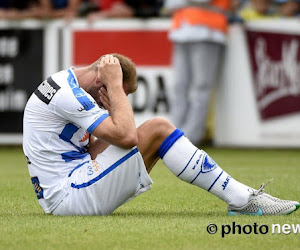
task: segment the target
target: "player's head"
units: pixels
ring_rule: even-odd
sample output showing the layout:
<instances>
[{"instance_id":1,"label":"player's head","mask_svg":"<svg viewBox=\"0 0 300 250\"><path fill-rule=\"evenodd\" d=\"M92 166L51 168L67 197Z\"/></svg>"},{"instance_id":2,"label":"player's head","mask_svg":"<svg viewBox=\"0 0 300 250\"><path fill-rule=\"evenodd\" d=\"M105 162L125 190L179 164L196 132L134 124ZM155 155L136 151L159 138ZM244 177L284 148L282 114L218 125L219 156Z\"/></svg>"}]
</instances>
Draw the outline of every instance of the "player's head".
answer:
<instances>
[{"instance_id":1,"label":"player's head","mask_svg":"<svg viewBox=\"0 0 300 250\"><path fill-rule=\"evenodd\" d=\"M131 59L123 55L117 53L113 53L110 55L112 55L117 58L118 58L119 61L122 69L123 77L123 81L124 87L127 93L131 93L135 92L137 88L137 84L136 67L134 63L133 63ZM100 62L101 58L105 55L103 55L96 61L92 64L91 63L91 68L96 71Z\"/></svg>"}]
</instances>

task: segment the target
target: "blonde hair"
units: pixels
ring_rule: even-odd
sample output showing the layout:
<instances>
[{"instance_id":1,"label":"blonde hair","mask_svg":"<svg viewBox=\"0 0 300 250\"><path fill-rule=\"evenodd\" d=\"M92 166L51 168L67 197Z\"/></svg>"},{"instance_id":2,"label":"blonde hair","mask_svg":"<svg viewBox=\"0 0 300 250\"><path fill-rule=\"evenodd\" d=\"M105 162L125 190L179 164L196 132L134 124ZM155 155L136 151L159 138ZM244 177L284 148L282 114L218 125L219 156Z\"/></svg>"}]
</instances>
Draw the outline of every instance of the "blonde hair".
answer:
<instances>
[{"instance_id":1,"label":"blonde hair","mask_svg":"<svg viewBox=\"0 0 300 250\"><path fill-rule=\"evenodd\" d=\"M133 63L131 59L123 55L116 53L114 53L110 54L117 58L120 62L120 64L122 69L123 77L123 84L125 84L129 92L131 93L135 92L138 86L137 83L136 67L134 63ZM97 71L98 67L97 67L100 62L101 58L105 55L103 55L96 61L90 65L90 69L96 71Z\"/></svg>"}]
</instances>

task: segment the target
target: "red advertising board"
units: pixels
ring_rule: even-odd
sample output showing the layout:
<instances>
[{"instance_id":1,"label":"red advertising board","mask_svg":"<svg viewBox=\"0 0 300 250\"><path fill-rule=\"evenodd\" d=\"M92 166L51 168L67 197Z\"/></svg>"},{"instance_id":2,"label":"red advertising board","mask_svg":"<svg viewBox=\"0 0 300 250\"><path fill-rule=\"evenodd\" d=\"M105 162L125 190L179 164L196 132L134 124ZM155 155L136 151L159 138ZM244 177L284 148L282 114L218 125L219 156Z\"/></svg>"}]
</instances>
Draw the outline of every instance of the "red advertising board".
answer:
<instances>
[{"instance_id":1,"label":"red advertising board","mask_svg":"<svg viewBox=\"0 0 300 250\"><path fill-rule=\"evenodd\" d=\"M95 31L91 31L75 30L73 33L73 65L86 65L98 59L99 55L116 52L128 56L139 66L169 66L171 58L171 44L167 36L167 31L123 30L103 31L99 30Z\"/></svg>"},{"instance_id":2,"label":"red advertising board","mask_svg":"<svg viewBox=\"0 0 300 250\"><path fill-rule=\"evenodd\" d=\"M297 112L300 112L300 52L299 48L300 42L300 35L283 34L267 32L249 31L248 29L247 34L253 77L254 86L257 104L261 118L264 120Z\"/></svg>"}]
</instances>

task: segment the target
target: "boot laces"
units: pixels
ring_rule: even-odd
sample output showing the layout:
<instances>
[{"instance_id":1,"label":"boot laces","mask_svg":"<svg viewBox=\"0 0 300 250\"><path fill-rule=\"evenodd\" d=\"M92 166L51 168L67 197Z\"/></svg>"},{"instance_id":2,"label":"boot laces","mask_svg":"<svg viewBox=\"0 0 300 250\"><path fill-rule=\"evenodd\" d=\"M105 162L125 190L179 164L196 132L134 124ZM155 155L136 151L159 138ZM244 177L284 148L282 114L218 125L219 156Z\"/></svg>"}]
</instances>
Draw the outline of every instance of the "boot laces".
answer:
<instances>
[{"instance_id":1,"label":"boot laces","mask_svg":"<svg viewBox=\"0 0 300 250\"><path fill-rule=\"evenodd\" d=\"M267 182L265 185L263 182L258 190L252 190L252 194L255 196L259 196L257 195L264 193L264 190L265 186L266 186L271 182L273 181L273 178Z\"/></svg>"}]
</instances>

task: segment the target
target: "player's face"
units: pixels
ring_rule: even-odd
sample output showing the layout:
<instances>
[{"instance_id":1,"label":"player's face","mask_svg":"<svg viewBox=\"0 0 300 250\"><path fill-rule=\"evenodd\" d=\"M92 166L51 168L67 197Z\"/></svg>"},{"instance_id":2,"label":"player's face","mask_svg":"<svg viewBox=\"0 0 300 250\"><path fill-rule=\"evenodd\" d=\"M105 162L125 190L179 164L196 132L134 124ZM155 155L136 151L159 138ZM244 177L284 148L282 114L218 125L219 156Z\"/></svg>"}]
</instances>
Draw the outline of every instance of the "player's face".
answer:
<instances>
[{"instance_id":1,"label":"player's face","mask_svg":"<svg viewBox=\"0 0 300 250\"><path fill-rule=\"evenodd\" d=\"M88 92L95 100L100 107L102 107L103 106L100 100L100 97L99 92L100 88L104 86L104 84L97 79L95 80L95 84L90 88Z\"/></svg>"},{"instance_id":2,"label":"player's face","mask_svg":"<svg viewBox=\"0 0 300 250\"><path fill-rule=\"evenodd\" d=\"M100 99L99 91L101 87L106 87L102 82L98 80L98 77L97 77L92 87L89 88L87 92L92 96L98 105L98 106L103 108L104 107ZM124 91L127 96L131 93L129 90L129 88L125 82L123 85L123 87Z\"/></svg>"}]
</instances>

